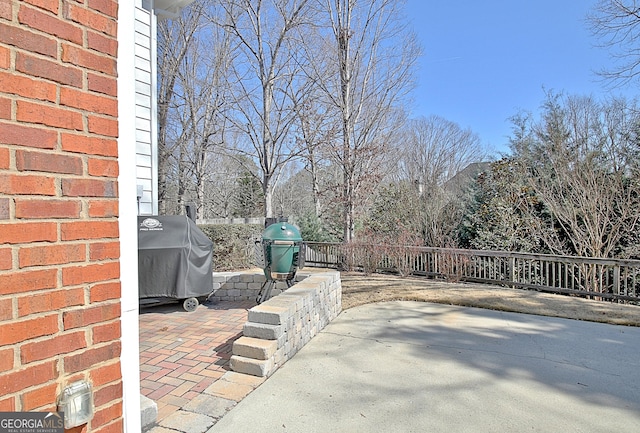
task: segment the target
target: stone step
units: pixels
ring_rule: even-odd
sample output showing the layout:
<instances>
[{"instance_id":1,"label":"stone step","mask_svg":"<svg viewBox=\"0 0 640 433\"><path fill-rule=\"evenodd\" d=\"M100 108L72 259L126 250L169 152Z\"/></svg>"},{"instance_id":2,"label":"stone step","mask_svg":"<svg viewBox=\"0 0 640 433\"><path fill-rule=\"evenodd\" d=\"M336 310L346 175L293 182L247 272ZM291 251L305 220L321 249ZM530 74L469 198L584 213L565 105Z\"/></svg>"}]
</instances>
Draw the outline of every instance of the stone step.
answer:
<instances>
[{"instance_id":1,"label":"stone step","mask_svg":"<svg viewBox=\"0 0 640 433\"><path fill-rule=\"evenodd\" d=\"M291 297L283 296L278 296L270 299L264 303L251 308L248 312L248 321L251 322L272 325L278 325L285 324L288 317L295 313L295 305L291 305L291 302L285 302Z\"/></svg>"},{"instance_id":2,"label":"stone step","mask_svg":"<svg viewBox=\"0 0 640 433\"><path fill-rule=\"evenodd\" d=\"M249 337L260 339L271 340L276 340L281 337L284 333L284 325L272 325L250 322L246 322L243 328L243 335Z\"/></svg>"},{"instance_id":3,"label":"stone step","mask_svg":"<svg viewBox=\"0 0 640 433\"><path fill-rule=\"evenodd\" d=\"M157 419L158 411L157 404L152 400L145 396L141 394L140 396L141 416L141 424L142 428L147 427L155 423Z\"/></svg>"},{"instance_id":4,"label":"stone step","mask_svg":"<svg viewBox=\"0 0 640 433\"><path fill-rule=\"evenodd\" d=\"M233 355L230 360L230 367L234 372L246 374L259 377L268 377L274 370L275 365L273 358L266 360L258 360L236 355Z\"/></svg>"},{"instance_id":5,"label":"stone step","mask_svg":"<svg viewBox=\"0 0 640 433\"><path fill-rule=\"evenodd\" d=\"M277 349L277 340L266 340L243 336L238 339L233 343L232 354L248 358L259 360L266 360L272 357L275 353Z\"/></svg>"}]
</instances>

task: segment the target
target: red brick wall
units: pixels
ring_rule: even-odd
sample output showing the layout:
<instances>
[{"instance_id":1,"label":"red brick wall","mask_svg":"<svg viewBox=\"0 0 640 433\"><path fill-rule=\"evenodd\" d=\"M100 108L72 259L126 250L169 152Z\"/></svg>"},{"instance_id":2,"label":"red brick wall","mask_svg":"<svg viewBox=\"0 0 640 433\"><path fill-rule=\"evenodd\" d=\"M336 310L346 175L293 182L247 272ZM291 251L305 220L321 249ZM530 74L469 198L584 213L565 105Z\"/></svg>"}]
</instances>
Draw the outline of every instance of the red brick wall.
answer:
<instances>
[{"instance_id":1,"label":"red brick wall","mask_svg":"<svg viewBox=\"0 0 640 433\"><path fill-rule=\"evenodd\" d=\"M57 398L64 386L79 379L91 381L94 391L95 413L92 422L77 431L118 432L123 430L120 355L121 348L118 216L117 108L116 87L117 23L117 0L0 0L0 411L54 411Z\"/></svg>"}]
</instances>

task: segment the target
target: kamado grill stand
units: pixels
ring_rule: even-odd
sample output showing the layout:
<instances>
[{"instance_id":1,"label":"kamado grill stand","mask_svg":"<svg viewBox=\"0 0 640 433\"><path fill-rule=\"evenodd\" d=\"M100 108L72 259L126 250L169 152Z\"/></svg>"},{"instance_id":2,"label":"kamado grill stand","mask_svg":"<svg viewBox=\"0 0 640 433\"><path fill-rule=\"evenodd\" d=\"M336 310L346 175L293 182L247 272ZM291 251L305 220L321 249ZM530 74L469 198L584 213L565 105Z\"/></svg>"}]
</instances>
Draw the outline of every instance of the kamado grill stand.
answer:
<instances>
[{"instance_id":1,"label":"kamado grill stand","mask_svg":"<svg viewBox=\"0 0 640 433\"><path fill-rule=\"evenodd\" d=\"M267 227L262 234L262 240L256 242L256 253L258 265L263 268L266 279L255 301L260 304L270 297L271 291L278 281L285 281L288 287L292 286L297 270L304 267L305 245L297 228L289 223L278 222Z\"/></svg>"}]
</instances>

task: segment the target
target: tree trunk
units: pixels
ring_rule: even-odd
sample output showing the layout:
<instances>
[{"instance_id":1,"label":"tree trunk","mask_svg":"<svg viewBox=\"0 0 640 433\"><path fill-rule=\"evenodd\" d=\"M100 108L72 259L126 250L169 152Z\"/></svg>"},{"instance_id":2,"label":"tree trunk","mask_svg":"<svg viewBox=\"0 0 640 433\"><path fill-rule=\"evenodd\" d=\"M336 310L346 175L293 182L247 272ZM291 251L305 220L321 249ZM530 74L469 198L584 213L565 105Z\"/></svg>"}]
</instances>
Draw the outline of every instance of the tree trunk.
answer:
<instances>
[{"instance_id":1,"label":"tree trunk","mask_svg":"<svg viewBox=\"0 0 640 433\"><path fill-rule=\"evenodd\" d=\"M312 190L314 206L315 214L316 217L320 218L322 213L322 208L320 198L320 189L318 175L318 171L316 165L315 158L312 151L309 157L309 163L312 181Z\"/></svg>"},{"instance_id":2,"label":"tree trunk","mask_svg":"<svg viewBox=\"0 0 640 433\"><path fill-rule=\"evenodd\" d=\"M350 31L351 5L348 1L344 11L337 11L338 15L338 20L337 39L340 73L341 95L341 114L343 138L342 154L343 168L343 225L343 241L346 243L350 242L354 236L353 230L354 224L352 186L350 169L351 165L351 72L350 45Z\"/></svg>"},{"instance_id":3,"label":"tree trunk","mask_svg":"<svg viewBox=\"0 0 640 433\"><path fill-rule=\"evenodd\" d=\"M271 218L274 216L273 211L273 192L272 188L267 188L263 190L264 194L265 218Z\"/></svg>"}]
</instances>

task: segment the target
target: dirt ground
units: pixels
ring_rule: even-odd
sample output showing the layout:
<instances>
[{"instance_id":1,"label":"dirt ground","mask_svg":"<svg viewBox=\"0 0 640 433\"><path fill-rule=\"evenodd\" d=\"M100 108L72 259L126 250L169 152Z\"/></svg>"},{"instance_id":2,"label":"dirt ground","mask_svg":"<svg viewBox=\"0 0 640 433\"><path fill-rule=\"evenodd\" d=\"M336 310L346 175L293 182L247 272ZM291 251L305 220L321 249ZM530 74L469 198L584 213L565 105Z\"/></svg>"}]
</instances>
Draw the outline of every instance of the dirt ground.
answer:
<instances>
[{"instance_id":1,"label":"dirt ground","mask_svg":"<svg viewBox=\"0 0 640 433\"><path fill-rule=\"evenodd\" d=\"M342 308L346 309L369 303L397 300L421 301L540 315L614 324L619 325L640 326L640 307L552 294L493 286L468 283L452 283L416 277L401 277L389 275L366 275L359 273L341 272L342 290Z\"/></svg>"}]
</instances>

